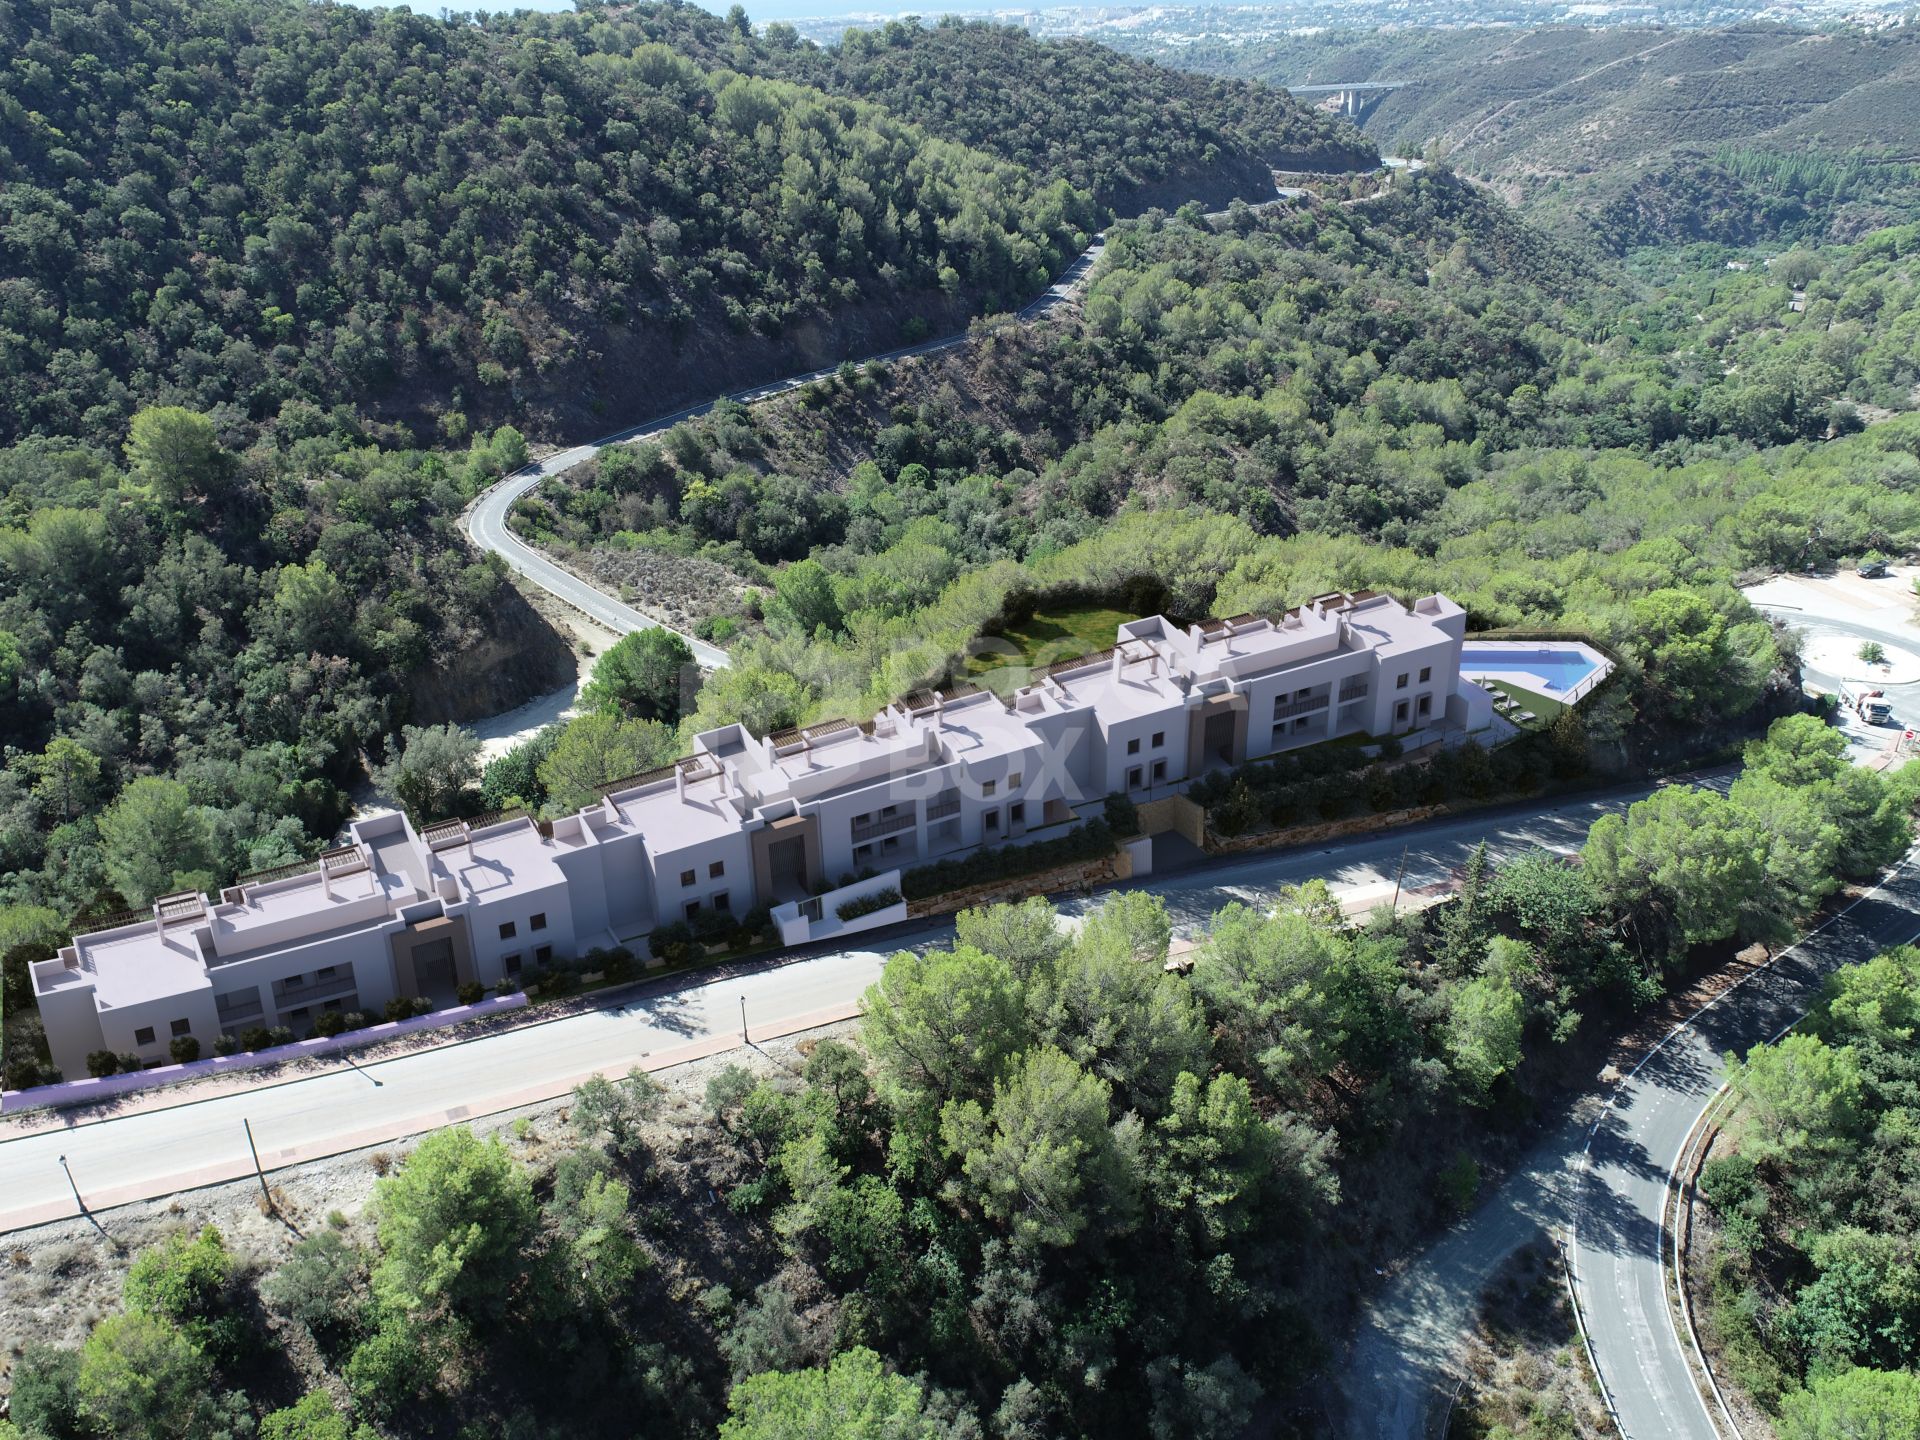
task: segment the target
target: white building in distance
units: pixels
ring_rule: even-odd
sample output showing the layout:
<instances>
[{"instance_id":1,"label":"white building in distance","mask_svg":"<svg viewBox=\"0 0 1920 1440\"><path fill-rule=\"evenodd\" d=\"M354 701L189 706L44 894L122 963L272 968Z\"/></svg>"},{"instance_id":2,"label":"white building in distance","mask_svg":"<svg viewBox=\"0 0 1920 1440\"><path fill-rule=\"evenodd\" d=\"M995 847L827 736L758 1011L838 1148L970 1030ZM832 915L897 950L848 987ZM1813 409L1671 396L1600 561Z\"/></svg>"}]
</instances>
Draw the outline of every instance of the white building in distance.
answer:
<instances>
[{"instance_id":1,"label":"white building in distance","mask_svg":"<svg viewBox=\"0 0 1920 1440\"><path fill-rule=\"evenodd\" d=\"M1491 697L1458 674L1466 614L1438 594L1405 606L1385 594L1326 595L1277 618L1246 616L1183 627L1157 615L1122 624L1113 649L1046 668L1006 699L973 686L909 695L861 725L839 720L759 738L737 724L697 735L692 756L606 787L599 803L549 823L522 816L490 823L442 822L418 831L397 813L354 822L350 843L309 864L241 882L211 904L197 892L161 898L149 918L77 935L31 974L54 1061L69 1078L84 1075L88 1053L103 1050L162 1061L173 1038L190 1035L209 1048L217 1037L281 1024L304 1036L326 1010L378 1016L396 996L450 1004L461 984L495 987L551 960L637 943L658 926L713 910L739 913L816 894L844 875L912 866L987 846L1053 837L1100 811L1106 796L1170 794L1207 771L1338 737L1485 728Z\"/></svg>"}]
</instances>

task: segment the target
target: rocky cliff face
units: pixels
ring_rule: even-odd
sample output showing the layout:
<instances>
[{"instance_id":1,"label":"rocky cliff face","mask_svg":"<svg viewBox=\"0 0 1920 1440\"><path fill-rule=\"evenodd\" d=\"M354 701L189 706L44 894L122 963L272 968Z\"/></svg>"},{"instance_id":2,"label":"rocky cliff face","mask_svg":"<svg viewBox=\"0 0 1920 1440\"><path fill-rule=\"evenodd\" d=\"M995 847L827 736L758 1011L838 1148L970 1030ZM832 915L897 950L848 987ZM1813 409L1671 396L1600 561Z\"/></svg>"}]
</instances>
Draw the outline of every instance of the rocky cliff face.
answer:
<instances>
[{"instance_id":1,"label":"rocky cliff face","mask_svg":"<svg viewBox=\"0 0 1920 1440\"><path fill-rule=\"evenodd\" d=\"M408 684L409 723L420 725L472 721L511 709L565 685L575 677L576 667L568 638L535 609L513 585L501 585L489 614L481 618L468 638L430 668L415 673Z\"/></svg>"}]
</instances>

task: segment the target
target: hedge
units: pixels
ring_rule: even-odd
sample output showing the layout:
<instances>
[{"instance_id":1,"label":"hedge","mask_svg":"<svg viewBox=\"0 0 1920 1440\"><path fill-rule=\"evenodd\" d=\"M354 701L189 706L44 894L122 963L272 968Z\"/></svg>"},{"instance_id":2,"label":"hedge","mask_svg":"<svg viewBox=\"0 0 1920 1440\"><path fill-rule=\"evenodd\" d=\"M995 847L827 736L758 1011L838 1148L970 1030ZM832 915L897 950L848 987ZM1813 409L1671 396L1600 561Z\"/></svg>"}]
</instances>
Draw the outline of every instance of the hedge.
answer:
<instances>
[{"instance_id":1,"label":"hedge","mask_svg":"<svg viewBox=\"0 0 1920 1440\"><path fill-rule=\"evenodd\" d=\"M1057 838L1029 844L1003 844L904 872L901 889L907 900L949 893L981 884L1022 876L1070 864L1107 857L1116 850L1116 838L1110 826L1102 819L1094 819Z\"/></svg>"},{"instance_id":2,"label":"hedge","mask_svg":"<svg viewBox=\"0 0 1920 1440\"><path fill-rule=\"evenodd\" d=\"M836 913L841 921L848 921L883 910L893 905L899 904L903 898L899 890L889 888L879 892L850 900L836 907Z\"/></svg>"}]
</instances>

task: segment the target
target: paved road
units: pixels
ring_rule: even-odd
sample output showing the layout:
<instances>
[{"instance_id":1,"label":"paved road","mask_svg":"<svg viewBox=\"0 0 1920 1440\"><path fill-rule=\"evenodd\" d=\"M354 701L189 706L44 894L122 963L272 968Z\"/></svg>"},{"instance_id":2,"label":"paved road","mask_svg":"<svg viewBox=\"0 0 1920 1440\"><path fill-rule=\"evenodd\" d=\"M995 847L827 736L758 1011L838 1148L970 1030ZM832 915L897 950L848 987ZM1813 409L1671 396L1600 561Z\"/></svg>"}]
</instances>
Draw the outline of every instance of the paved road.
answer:
<instances>
[{"instance_id":1,"label":"paved road","mask_svg":"<svg viewBox=\"0 0 1920 1440\"><path fill-rule=\"evenodd\" d=\"M1628 1440L1718 1440L1718 1432L1694 1383L1666 1298L1662 1257L1667 1244L1662 1218L1668 1181L1688 1135L1720 1084L1723 1058L1771 1038L1802 1015L1828 973L1920 936L1920 873L1915 852L1884 884L1667 1039L1620 1087L1588 1136L1585 1167L1577 1179L1571 1252L1576 1288L1600 1374Z\"/></svg>"},{"instance_id":2,"label":"paved road","mask_svg":"<svg viewBox=\"0 0 1920 1440\"><path fill-rule=\"evenodd\" d=\"M1717 1432L1692 1381L1681 1343L1664 1300L1662 1211L1667 1182L1687 1135L1721 1083L1722 1056L1771 1037L1803 1012L1825 974L1920 935L1920 876L1914 852L1885 884L1678 1027L1615 1091L1593 1091L1555 1130L1531 1149L1494 1194L1387 1286L1365 1316L1347 1368L1348 1434L1360 1440L1413 1440L1423 1436L1456 1381L1451 1362L1480 1295L1505 1260L1544 1231L1570 1231L1571 1273L1599 1372L1627 1440L1716 1440Z\"/></svg>"},{"instance_id":3,"label":"paved road","mask_svg":"<svg viewBox=\"0 0 1920 1440\"><path fill-rule=\"evenodd\" d=\"M268 1169L368 1145L558 1094L594 1070L670 1063L675 1052L724 1050L738 1043L742 997L755 1035L771 1035L845 1014L881 970L880 949L851 948L762 964L739 972L664 984L625 1004L415 1054L164 1109L97 1119L39 1133L0 1138L0 1232L72 1212L72 1199L57 1158L64 1153L82 1190L96 1206L150 1197L248 1173L244 1119L250 1120ZM1597 815L1622 808L1646 791L1636 787L1543 808L1515 806L1330 846L1283 852L1142 881L1166 900L1180 934L1191 935L1228 902L1269 902L1280 886L1322 875L1339 889L1376 889L1404 864L1403 882L1409 889L1444 881L1461 867L1482 837L1503 854L1540 846L1571 852ZM885 936L887 951L940 943L952 934L949 923ZM1063 907L1071 914L1095 902L1075 899Z\"/></svg>"},{"instance_id":4,"label":"paved road","mask_svg":"<svg viewBox=\"0 0 1920 1440\"><path fill-rule=\"evenodd\" d=\"M665 626L640 611L599 590L514 535L507 521L513 505L545 480L576 467L606 447L660 433L711 410L716 401L707 401L649 419L629 428L531 463L498 481L474 501L463 517L463 526L477 547L497 553L517 572L617 634ZM1023 321L1038 318L1082 289L1104 248L1104 235L1098 235L1045 291L1017 313ZM741 391L721 398L747 403L785 393L835 374L837 364ZM887 361L942 352L966 342L964 332L893 350L872 358ZM682 634L699 664L712 669L729 663L726 651L691 636Z\"/></svg>"},{"instance_id":5,"label":"paved road","mask_svg":"<svg viewBox=\"0 0 1920 1440\"><path fill-rule=\"evenodd\" d=\"M1904 728L1920 729L1920 683L1892 684L1876 681L1873 686L1882 690L1897 723L1891 726L1873 726L1844 710L1839 713L1839 725L1857 751L1856 760L1878 753L1895 743ZM1876 627L1848 619L1754 601L1756 609L1810 638L1839 638L1848 641L1877 641L1884 645L1910 651L1916 648L1914 635L1893 629ZM1803 676L1836 694L1844 684L1861 685L1861 680L1802 661Z\"/></svg>"}]
</instances>

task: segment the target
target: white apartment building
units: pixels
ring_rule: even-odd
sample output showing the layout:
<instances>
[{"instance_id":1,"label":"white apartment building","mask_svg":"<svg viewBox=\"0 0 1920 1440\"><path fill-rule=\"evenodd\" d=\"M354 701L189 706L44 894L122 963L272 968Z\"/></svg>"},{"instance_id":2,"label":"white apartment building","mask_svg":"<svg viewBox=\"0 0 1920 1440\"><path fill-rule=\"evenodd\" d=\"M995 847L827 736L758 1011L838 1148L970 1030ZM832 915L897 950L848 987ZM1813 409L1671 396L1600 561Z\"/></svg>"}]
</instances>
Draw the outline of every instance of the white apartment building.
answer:
<instances>
[{"instance_id":1,"label":"white apartment building","mask_svg":"<svg viewBox=\"0 0 1920 1440\"><path fill-rule=\"evenodd\" d=\"M496 986L550 960L642 941L656 926L714 910L738 913L815 894L851 874L908 867L989 845L1049 838L1100 812L1108 794L1169 794L1206 771L1341 736L1484 728L1492 716L1488 694L1458 676L1465 612L1438 594L1404 606L1387 595L1327 595L1276 618L1246 616L1183 628L1157 615L1122 624L1112 650L1041 670L1007 699L973 686L910 695L861 725L839 720L760 738L736 724L696 736L692 756L605 788L600 803L555 820L445 821L418 831L397 813L353 823L350 843L308 865L238 883L211 904L199 893L162 897L143 920L83 934L31 972L54 1061L70 1079L84 1074L88 1052L105 1049L161 1061L174 1037L191 1034L208 1050L219 1035L282 1024L303 1036L326 1009L378 1016L397 995L450 1004L461 984Z\"/></svg>"}]
</instances>

